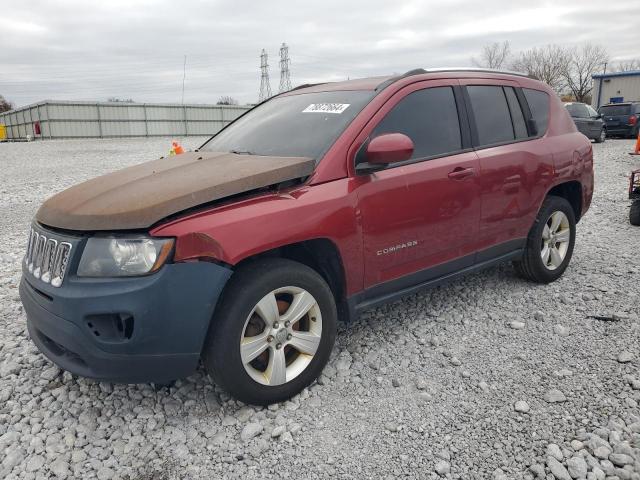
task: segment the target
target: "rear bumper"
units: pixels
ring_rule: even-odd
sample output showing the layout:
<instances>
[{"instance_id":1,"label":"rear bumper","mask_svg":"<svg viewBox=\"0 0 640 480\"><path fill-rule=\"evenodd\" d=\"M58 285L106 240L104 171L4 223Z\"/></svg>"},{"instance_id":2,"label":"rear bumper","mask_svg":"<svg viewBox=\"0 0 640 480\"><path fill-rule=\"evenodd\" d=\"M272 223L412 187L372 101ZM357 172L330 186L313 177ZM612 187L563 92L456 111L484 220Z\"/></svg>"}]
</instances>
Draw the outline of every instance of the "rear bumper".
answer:
<instances>
[{"instance_id":1,"label":"rear bumper","mask_svg":"<svg viewBox=\"0 0 640 480\"><path fill-rule=\"evenodd\" d=\"M607 132L607 136L615 136L620 135L624 136L631 135L633 132L634 126L623 125L609 126L605 125Z\"/></svg>"},{"instance_id":2,"label":"rear bumper","mask_svg":"<svg viewBox=\"0 0 640 480\"><path fill-rule=\"evenodd\" d=\"M68 277L61 288L51 287L24 273L20 286L20 296L25 309L30 336L40 351L61 368L77 375L108 381L127 383L167 382L191 374L197 367L203 344L218 297L231 274L231 270L211 263L196 262L167 265L152 276L122 279L83 279Z\"/></svg>"}]
</instances>

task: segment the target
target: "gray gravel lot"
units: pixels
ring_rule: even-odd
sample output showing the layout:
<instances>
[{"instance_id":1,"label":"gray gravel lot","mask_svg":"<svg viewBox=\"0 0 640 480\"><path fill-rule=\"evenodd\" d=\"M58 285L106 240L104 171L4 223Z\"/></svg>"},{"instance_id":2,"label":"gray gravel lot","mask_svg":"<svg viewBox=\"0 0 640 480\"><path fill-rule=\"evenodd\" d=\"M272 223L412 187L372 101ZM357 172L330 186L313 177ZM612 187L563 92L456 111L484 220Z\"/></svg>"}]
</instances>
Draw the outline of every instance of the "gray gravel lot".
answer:
<instances>
[{"instance_id":1,"label":"gray gravel lot","mask_svg":"<svg viewBox=\"0 0 640 480\"><path fill-rule=\"evenodd\" d=\"M579 479L640 480L640 228L628 225L627 173L640 162L627 155L634 142L616 139L594 146L597 184L592 208L578 226L577 242L571 266L560 280L546 287L518 279L508 264L368 312L352 325L341 325L334 356L318 383L287 403L263 409L240 405L215 388L202 371L158 392L149 385L114 385L73 377L49 363L29 340L18 294L20 268L29 222L41 202L48 196L82 180L167 153L170 139L113 139L0 144L0 225L3 247L0 251L0 478L94 478L163 479L186 478L342 478ZM188 138L185 147L196 147L201 139Z\"/></svg>"}]
</instances>

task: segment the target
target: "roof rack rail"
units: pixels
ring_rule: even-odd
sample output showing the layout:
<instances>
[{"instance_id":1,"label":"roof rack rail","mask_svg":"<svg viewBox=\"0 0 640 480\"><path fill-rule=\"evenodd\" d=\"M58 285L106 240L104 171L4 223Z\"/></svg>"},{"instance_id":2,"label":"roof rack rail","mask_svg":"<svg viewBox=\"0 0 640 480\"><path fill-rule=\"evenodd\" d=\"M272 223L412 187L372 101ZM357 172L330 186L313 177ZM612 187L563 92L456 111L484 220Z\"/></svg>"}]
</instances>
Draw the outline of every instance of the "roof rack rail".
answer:
<instances>
[{"instance_id":1,"label":"roof rack rail","mask_svg":"<svg viewBox=\"0 0 640 480\"><path fill-rule=\"evenodd\" d=\"M300 89L307 88L319 85L322 85L331 82L320 82L316 83L312 83L302 84L295 87L288 91L294 91Z\"/></svg>"},{"instance_id":2,"label":"roof rack rail","mask_svg":"<svg viewBox=\"0 0 640 480\"><path fill-rule=\"evenodd\" d=\"M431 73L454 72L471 72L490 73L507 74L530 78L527 74L519 72L486 68L474 67L446 67L442 68L427 68L429 69L419 68L413 69L408 71L403 74L392 77L383 82L376 87L374 91L378 91L382 90L391 84L401 79L411 76Z\"/></svg>"},{"instance_id":3,"label":"roof rack rail","mask_svg":"<svg viewBox=\"0 0 640 480\"><path fill-rule=\"evenodd\" d=\"M444 67L440 68L416 69L419 70L424 70L423 74L424 73L456 72L472 72L489 73L506 74L519 76L529 78L529 76L525 73L507 70L496 69L477 67ZM413 70L404 75L406 75L416 70Z\"/></svg>"}]
</instances>

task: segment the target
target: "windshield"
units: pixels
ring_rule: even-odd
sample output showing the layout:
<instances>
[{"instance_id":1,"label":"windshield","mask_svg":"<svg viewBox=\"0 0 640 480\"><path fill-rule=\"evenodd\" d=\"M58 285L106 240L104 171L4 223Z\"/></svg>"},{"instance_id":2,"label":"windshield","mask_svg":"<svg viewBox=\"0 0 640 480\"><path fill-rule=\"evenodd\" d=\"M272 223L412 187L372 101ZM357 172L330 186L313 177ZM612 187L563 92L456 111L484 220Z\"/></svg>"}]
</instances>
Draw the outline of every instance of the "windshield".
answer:
<instances>
[{"instance_id":1,"label":"windshield","mask_svg":"<svg viewBox=\"0 0 640 480\"><path fill-rule=\"evenodd\" d=\"M307 157L319 160L354 118L373 97L375 92L371 91L332 91L277 97L255 108L221 131L200 148L201 151L232 152L257 155Z\"/></svg>"},{"instance_id":2,"label":"windshield","mask_svg":"<svg viewBox=\"0 0 640 480\"><path fill-rule=\"evenodd\" d=\"M630 112L630 104L624 105L616 105L604 106L600 108L600 113L607 116L628 115Z\"/></svg>"}]
</instances>

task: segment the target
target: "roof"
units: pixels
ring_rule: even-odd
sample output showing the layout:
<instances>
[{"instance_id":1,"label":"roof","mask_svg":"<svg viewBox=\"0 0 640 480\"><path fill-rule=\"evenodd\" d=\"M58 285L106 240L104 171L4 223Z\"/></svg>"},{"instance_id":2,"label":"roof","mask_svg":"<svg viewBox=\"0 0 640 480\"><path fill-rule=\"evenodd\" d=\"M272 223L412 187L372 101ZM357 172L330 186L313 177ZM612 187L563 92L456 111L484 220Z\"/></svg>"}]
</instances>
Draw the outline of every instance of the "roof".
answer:
<instances>
[{"instance_id":1,"label":"roof","mask_svg":"<svg viewBox=\"0 0 640 480\"><path fill-rule=\"evenodd\" d=\"M592 78L596 79L597 78L608 78L615 77L636 76L640 76L640 70L630 70L632 71L615 72L595 74L592 75Z\"/></svg>"}]
</instances>

